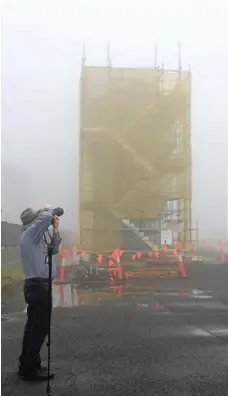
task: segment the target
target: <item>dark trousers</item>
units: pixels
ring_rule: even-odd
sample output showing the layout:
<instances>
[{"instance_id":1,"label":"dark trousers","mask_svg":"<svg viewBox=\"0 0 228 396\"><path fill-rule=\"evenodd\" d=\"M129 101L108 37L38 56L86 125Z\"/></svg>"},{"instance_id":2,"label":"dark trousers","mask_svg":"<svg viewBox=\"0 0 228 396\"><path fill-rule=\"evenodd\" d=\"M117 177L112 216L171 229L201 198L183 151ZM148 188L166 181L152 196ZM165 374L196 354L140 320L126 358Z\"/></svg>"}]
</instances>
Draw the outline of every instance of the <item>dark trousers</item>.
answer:
<instances>
[{"instance_id":1,"label":"dark trousers","mask_svg":"<svg viewBox=\"0 0 228 396\"><path fill-rule=\"evenodd\" d=\"M24 293L25 301L27 305L27 321L25 326L22 344L22 352L19 359L20 364L20 368L29 371L33 371L41 365L40 351L47 335L49 330L50 310L50 303L53 304L49 300L48 285L44 284L34 281L30 281L29 283L24 285Z\"/></svg>"}]
</instances>

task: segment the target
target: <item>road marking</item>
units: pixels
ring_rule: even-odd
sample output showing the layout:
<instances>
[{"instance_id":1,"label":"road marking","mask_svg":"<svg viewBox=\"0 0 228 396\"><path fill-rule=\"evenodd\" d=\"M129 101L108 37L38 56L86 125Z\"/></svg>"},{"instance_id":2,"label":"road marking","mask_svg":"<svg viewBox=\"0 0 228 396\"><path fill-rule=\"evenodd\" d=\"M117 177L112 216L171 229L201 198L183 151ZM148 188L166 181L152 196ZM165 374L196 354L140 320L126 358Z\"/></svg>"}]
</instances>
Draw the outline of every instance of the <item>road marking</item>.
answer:
<instances>
[{"instance_id":1,"label":"road marking","mask_svg":"<svg viewBox=\"0 0 228 396\"><path fill-rule=\"evenodd\" d=\"M228 328L210 328L209 331L213 336L219 336L224 337L222 336L227 337L228 335Z\"/></svg>"},{"instance_id":2,"label":"road marking","mask_svg":"<svg viewBox=\"0 0 228 396\"><path fill-rule=\"evenodd\" d=\"M201 338L201 336L206 337L212 337L214 336L210 333L199 328L196 328L192 330L192 334L196 336L200 336Z\"/></svg>"}]
</instances>

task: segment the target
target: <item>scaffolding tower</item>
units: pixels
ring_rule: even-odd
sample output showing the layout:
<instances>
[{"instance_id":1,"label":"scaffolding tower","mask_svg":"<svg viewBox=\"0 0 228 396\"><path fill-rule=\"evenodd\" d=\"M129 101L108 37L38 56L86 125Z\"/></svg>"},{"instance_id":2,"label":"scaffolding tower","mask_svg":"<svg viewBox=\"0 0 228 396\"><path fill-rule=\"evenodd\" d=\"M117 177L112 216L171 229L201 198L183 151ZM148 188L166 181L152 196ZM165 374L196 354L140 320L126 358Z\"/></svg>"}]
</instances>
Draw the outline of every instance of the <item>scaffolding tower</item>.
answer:
<instances>
[{"instance_id":1,"label":"scaffolding tower","mask_svg":"<svg viewBox=\"0 0 228 396\"><path fill-rule=\"evenodd\" d=\"M182 243L183 248L188 249L191 244L191 144L190 121L191 95L191 71L182 71L181 66L176 70L167 70L156 66L152 69L140 69L112 67L110 60L107 67L87 66L83 57L81 77L80 124L80 204L79 208L80 220L80 245L82 249L93 252L110 251L121 246L120 233L122 219L159 220L163 229L171 229Z\"/></svg>"}]
</instances>

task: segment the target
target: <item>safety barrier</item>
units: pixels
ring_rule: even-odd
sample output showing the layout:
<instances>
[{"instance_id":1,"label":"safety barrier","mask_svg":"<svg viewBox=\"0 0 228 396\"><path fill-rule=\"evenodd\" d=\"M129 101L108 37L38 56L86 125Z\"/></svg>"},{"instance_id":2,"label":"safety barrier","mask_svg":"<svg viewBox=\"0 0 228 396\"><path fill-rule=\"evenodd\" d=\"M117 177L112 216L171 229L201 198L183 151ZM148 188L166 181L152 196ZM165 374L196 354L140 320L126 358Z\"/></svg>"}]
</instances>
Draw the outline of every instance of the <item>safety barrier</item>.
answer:
<instances>
[{"instance_id":1,"label":"safety barrier","mask_svg":"<svg viewBox=\"0 0 228 396\"><path fill-rule=\"evenodd\" d=\"M220 240L215 241L209 240L203 239L205 240L198 241L197 248L197 250L207 253L215 254L217 259L217 260L223 264L228 264L228 241Z\"/></svg>"},{"instance_id":2,"label":"safety barrier","mask_svg":"<svg viewBox=\"0 0 228 396\"><path fill-rule=\"evenodd\" d=\"M74 283L55 285L53 288L53 307L76 307L89 304L97 304L108 301L118 302L121 301L121 296L126 293L128 297L135 306L144 308L148 307L163 311L167 309L161 304L159 296L170 296L199 299L203 297L210 298L212 291L205 291L198 289L188 289L182 288L178 290L167 290L150 287L149 292L153 297L150 302L147 303L143 297L144 293L140 294L141 289L143 293L145 289L144 287L137 286L137 289L133 288L130 284L126 283L117 285L109 285L109 287L104 289L80 289ZM136 289L139 293L137 295Z\"/></svg>"},{"instance_id":3,"label":"safety barrier","mask_svg":"<svg viewBox=\"0 0 228 396\"><path fill-rule=\"evenodd\" d=\"M124 252L123 250L116 248L113 252L97 253L90 253L73 247L69 250L62 248L60 249L61 263L58 282L65 282L65 274L66 268L71 268L72 271L83 268L83 275L86 280L93 279L94 271L97 278L104 270L109 273L110 280L126 280L130 278L145 277L177 277L186 278L186 274L185 265L182 256L178 253L176 249L170 250L165 247L159 251L141 252ZM83 265L79 265L80 260L84 260L83 261ZM142 266L143 262L147 264L146 268ZM87 264L88 269L84 269L86 262ZM85 263L84 258L88 258ZM139 267L136 265L138 261Z\"/></svg>"}]
</instances>

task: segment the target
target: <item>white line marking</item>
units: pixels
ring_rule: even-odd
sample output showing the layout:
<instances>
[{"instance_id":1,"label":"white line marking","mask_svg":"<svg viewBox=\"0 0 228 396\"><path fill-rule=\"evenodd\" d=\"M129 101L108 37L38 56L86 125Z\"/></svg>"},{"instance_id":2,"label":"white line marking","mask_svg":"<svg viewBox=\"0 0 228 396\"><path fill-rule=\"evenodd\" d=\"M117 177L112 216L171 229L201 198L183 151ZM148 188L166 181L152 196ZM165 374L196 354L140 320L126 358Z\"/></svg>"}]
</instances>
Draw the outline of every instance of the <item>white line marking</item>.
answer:
<instances>
[{"instance_id":1,"label":"white line marking","mask_svg":"<svg viewBox=\"0 0 228 396\"><path fill-rule=\"evenodd\" d=\"M192 334L196 336L205 337L213 337L213 335L208 332L205 331L199 328L196 328L192 330Z\"/></svg>"}]
</instances>

